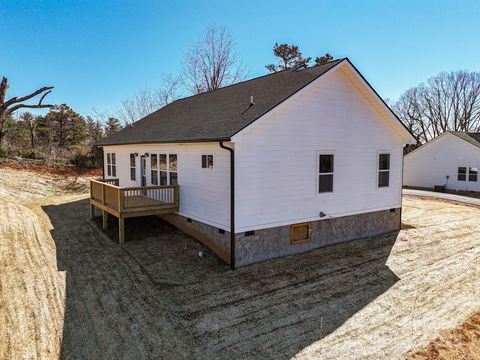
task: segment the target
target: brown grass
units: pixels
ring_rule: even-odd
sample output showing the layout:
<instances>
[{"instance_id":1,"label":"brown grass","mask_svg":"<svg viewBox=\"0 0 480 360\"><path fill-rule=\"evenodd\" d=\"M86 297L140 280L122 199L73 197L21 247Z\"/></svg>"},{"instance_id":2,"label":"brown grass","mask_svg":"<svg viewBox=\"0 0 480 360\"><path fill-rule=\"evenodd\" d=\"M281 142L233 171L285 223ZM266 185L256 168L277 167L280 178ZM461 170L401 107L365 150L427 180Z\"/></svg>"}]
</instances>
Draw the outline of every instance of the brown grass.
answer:
<instances>
[{"instance_id":1,"label":"brown grass","mask_svg":"<svg viewBox=\"0 0 480 360\"><path fill-rule=\"evenodd\" d=\"M480 359L480 312L476 312L470 316L467 320L457 327L443 332L422 349L412 351L407 355L406 360L434 360L439 359L446 360L469 359Z\"/></svg>"},{"instance_id":2,"label":"brown grass","mask_svg":"<svg viewBox=\"0 0 480 360\"><path fill-rule=\"evenodd\" d=\"M404 196L402 230L398 233L354 241L231 271L210 252L200 259L197 254L202 245L156 218L128 219L126 226L127 243L121 247L113 240L116 236L115 219L111 219L109 231L105 233L88 218L88 178L43 174L0 168L0 359L124 359L128 358L151 359L401 359L413 349L421 349L447 329L454 327L480 308L478 265L480 257L480 208ZM473 334L478 334L477 320L464 324L465 332L453 332L445 346L455 349L450 358L460 358L461 344L471 352L463 358L473 359L480 354ZM68 186L73 180L79 187Z\"/></svg>"},{"instance_id":3,"label":"brown grass","mask_svg":"<svg viewBox=\"0 0 480 360\"><path fill-rule=\"evenodd\" d=\"M0 168L3 168L15 170L19 170L32 172L40 174L48 174L66 176L71 176L75 177L80 176L101 176L102 172L101 169L80 169L73 166L54 166L48 165L42 162L27 161L0 160Z\"/></svg>"}]
</instances>

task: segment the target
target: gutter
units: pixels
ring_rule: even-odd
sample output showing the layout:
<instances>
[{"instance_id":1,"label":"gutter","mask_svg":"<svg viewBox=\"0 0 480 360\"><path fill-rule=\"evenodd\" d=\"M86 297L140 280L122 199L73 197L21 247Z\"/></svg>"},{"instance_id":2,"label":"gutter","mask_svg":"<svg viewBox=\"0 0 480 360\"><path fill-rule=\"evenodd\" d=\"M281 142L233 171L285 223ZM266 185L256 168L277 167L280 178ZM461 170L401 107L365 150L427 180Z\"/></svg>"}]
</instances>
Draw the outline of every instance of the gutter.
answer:
<instances>
[{"instance_id":1,"label":"gutter","mask_svg":"<svg viewBox=\"0 0 480 360\"><path fill-rule=\"evenodd\" d=\"M235 171L234 160L235 158L234 153L234 149L224 145L223 141L219 141L219 146L223 149L230 151L230 265L232 270L235 270Z\"/></svg>"}]
</instances>

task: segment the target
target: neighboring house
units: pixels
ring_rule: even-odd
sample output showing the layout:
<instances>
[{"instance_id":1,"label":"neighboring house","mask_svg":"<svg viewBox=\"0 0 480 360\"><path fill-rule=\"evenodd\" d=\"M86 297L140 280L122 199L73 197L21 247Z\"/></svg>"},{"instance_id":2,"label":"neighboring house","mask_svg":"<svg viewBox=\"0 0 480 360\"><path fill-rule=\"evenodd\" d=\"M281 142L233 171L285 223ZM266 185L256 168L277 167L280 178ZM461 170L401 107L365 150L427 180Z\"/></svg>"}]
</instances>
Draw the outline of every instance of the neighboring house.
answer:
<instances>
[{"instance_id":1,"label":"neighboring house","mask_svg":"<svg viewBox=\"0 0 480 360\"><path fill-rule=\"evenodd\" d=\"M416 142L413 137L348 59L340 59L315 67L281 71L201 94L177 100L99 143L103 148L105 160L105 175L107 179L118 178L120 187L167 185L179 184L179 200L175 207L161 217L202 242L234 267L310 250L318 247L358 238L399 230L401 223L401 202L403 145ZM121 191L125 194L135 194L138 198L148 193ZM123 233L123 220L120 226Z\"/></svg>"},{"instance_id":2,"label":"neighboring house","mask_svg":"<svg viewBox=\"0 0 480 360\"><path fill-rule=\"evenodd\" d=\"M406 155L404 159L404 186L413 187L434 188L434 186L446 186L446 189L468 191L480 191L480 183L478 177L478 169L480 166L480 133L452 132L446 132Z\"/></svg>"}]
</instances>

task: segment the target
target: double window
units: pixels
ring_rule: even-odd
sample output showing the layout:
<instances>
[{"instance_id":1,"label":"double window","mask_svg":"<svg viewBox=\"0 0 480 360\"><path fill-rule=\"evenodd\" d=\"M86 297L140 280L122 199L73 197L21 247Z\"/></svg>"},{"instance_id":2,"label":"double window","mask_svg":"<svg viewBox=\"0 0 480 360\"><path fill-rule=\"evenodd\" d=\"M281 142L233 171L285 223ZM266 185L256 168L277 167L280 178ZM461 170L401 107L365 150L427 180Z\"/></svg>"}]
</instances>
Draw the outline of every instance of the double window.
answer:
<instances>
[{"instance_id":1,"label":"double window","mask_svg":"<svg viewBox=\"0 0 480 360\"><path fill-rule=\"evenodd\" d=\"M177 163L177 154L151 154L151 181L152 185L174 185L178 184Z\"/></svg>"},{"instance_id":2,"label":"double window","mask_svg":"<svg viewBox=\"0 0 480 360\"><path fill-rule=\"evenodd\" d=\"M387 187L389 186L390 164L390 154L386 153L380 153L378 157L378 187Z\"/></svg>"},{"instance_id":3,"label":"double window","mask_svg":"<svg viewBox=\"0 0 480 360\"><path fill-rule=\"evenodd\" d=\"M467 179L467 168L468 170L468 181L472 182L476 182L478 178L478 168L474 167L458 167L457 178L458 181L466 181Z\"/></svg>"},{"instance_id":4,"label":"double window","mask_svg":"<svg viewBox=\"0 0 480 360\"><path fill-rule=\"evenodd\" d=\"M130 154L130 179L133 181L137 180L136 179L136 155L134 154Z\"/></svg>"},{"instance_id":5,"label":"double window","mask_svg":"<svg viewBox=\"0 0 480 360\"><path fill-rule=\"evenodd\" d=\"M107 153L107 175L110 176L116 177L116 157L115 153Z\"/></svg>"},{"instance_id":6,"label":"double window","mask_svg":"<svg viewBox=\"0 0 480 360\"><path fill-rule=\"evenodd\" d=\"M333 192L333 187L334 165L334 154L319 154L319 164L318 187L318 192L321 193L329 192Z\"/></svg>"},{"instance_id":7,"label":"double window","mask_svg":"<svg viewBox=\"0 0 480 360\"><path fill-rule=\"evenodd\" d=\"M209 154L203 154L201 157L201 162L202 168L207 169L213 169L213 155Z\"/></svg>"}]
</instances>

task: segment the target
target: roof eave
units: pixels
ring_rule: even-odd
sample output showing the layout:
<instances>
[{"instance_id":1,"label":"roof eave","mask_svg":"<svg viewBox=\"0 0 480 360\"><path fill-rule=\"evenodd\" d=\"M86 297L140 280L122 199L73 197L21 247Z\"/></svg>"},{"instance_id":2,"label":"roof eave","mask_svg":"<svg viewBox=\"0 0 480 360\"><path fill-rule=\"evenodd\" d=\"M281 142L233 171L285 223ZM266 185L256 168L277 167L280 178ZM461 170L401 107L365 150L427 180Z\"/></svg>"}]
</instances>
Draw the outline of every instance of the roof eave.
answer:
<instances>
[{"instance_id":1,"label":"roof eave","mask_svg":"<svg viewBox=\"0 0 480 360\"><path fill-rule=\"evenodd\" d=\"M122 142L100 143L93 144L95 147L118 146L136 145L159 144L187 143L199 143L212 142L227 141L231 141L231 137L225 137L221 138L201 139L173 140L161 141L144 141Z\"/></svg>"}]
</instances>

